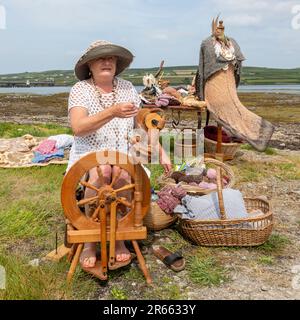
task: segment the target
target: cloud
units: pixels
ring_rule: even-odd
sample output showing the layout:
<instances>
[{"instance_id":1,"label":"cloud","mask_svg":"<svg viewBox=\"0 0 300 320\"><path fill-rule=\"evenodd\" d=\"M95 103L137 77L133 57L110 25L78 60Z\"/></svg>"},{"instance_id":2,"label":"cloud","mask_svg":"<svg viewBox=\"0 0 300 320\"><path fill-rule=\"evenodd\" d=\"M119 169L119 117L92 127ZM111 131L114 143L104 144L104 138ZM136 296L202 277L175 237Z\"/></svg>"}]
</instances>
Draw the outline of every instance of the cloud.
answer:
<instances>
[{"instance_id":1,"label":"cloud","mask_svg":"<svg viewBox=\"0 0 300 320\"><path fill-rule=\"evenodd\" d=\"M258 26L261 24L262 20L262 16L260 15L238 14L240 15L234 15L226 16L226 20L228 25L233 26L244 26L242 27L249 26Z\"/></svg>"},{"instance_id":2,"label":"cloud","mask_svg":"<svg viewBox=\"0 0 300 320\"><path fill-rule=\"evenodd\" d=\"M6 7L7 29L0 32L1 49L0 54L0 67L1 73L29 70L45 70L51 68L72 68L76 60L91 42L97 39L105 39L124 46L131 50L136 57L131 67L146 67L157 66L162 58L166 60L166 65L198 64L200 42L211 34L210 26L212 18L220 12L225 24L227 33L238 41L244 53L251 63L259 65L266 63L273 66L279 66L290 65L299 66L299 61L296 53L300 51L300 31L291 29L292 14L291 9L294 4L299 4L300 0L293 1L269 0L192 0L188 1L172 0L88 0L0 0L0 5ZM295 52L294 57L285 55L283 47ZM265 59L266 52L272 52L272 55Z\"/></svg>"}]
</instances>

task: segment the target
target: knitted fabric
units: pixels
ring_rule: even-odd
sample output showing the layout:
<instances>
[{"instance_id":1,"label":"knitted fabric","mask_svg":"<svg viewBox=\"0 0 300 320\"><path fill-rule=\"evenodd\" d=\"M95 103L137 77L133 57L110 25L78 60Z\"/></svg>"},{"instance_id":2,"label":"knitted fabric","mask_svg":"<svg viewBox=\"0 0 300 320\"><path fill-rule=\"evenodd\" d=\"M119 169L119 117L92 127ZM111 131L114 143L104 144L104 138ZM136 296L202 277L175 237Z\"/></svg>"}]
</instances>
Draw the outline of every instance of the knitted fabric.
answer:
<instances>
[{"instance_id":1,"label":"knitted fabric","mask_svg":"<svg viewBox=\"0 0 300 320\"><path fill-rule=\"evenodd\" d=\"M174 210L175 207L179 204L181 199L186 196L186 192L182 187L178 186L174 187L175 186L165 186L165 187L161 189L162 190L156 194L159 196L159 201L158 199L157 203L159 206L164 212L168 214L172 214Z\"/></svg>"},{"instance_id":2,"label":"knitted fabric","mask_svg":"<svg viewBox=\"0 0 300 320\"><path fill-rule=\"evenodd\" d=\"M172 214L174 211L175 207L179 204L180 204L180 201L176 198L169 194L165 194L164 196L157 201L157 203L162 210L166 213L168 214Z\"/></svg>"},{"instance_id":3,"label":"knitted fabric","mask_svg":"<svg viewBox=\"0 0 300 320\"><path fill-rule=\"evenodd\" d=\"M200 52L199 67L196 76L196 94L200 100L205 100L207 103L207 108L215 120L225 128L230 134L246 141L259 151L264 151L266 148L274 130L274 126L269 122L263 119L247 109L240 101L238 97L236 88L239 84L241 71L242 61L245 59L238 45L234 39L228 38L234 50L232 55L227 57L216 52L216 45L218 44L215 37L211 36L202 42Z\"/></svg>"},{"instance_id":4,"label":"knitted fabric","mask_svg":"<svg viewBox=\"0 0 300 320\"><path fill-rule=\"evenodd\" d=\"M195 84L196 88L196 93L198 97L201 101L205 100L205 91L204 93L205 84L209 77L221 70L225 68L229 63L235 66L235 78L236 86L239 86L242 62L245 58L242 53L238 44L233 38L228 38L234 49L234 59L230 62L221 55L217 56L215 51L215 47L216 41L214 37L210 36L201 43L200 52L199 63L199 67L197 71Z\"/></svg>"},{"instance_id":5,"label":"knitted fabric","mask_svg":"<svg viewBox=\"0 0 300 320\"><path fill-rule=\"evenodd\" d=\"M240 102L235 85L234 72L234 68L231 64L226 71L222 70L211 76L207 81L205 87L205 96L208 102L208 109L211 113L216 121L224 127L231 135L239 137L245 140L259 151L264 151L266 148L275 128L270 122L262 118L249 110Z\"/></svg>"},{"instance_id":6,"label":"knitted fabric","mask_svg":"<svg viewBox=\"0 0 300 320\"><path fill-rule=\"evenodd\" d=\"M52 154L58 151L58 149L56 147L56 140L47 139L43 141L42 141L36 149L35 151L40 152L38 153L44 155L48 154Z\"/></svg>"}]
</instances>

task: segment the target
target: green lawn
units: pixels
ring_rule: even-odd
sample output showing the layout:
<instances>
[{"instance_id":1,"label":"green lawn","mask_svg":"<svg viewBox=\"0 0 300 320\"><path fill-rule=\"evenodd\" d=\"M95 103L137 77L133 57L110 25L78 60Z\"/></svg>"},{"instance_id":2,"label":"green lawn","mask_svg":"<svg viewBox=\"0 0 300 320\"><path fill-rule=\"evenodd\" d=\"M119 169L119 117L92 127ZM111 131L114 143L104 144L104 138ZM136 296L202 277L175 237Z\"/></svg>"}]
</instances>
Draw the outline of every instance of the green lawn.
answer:
<instances>
[{"instance_id":1,"label":"green lawn","mask_svg":"<svg viewBox=\"0 0 300 320\"><path fill-rule=\"evenodd\" d=\"M72 130L70 128L66 127L62 127L58 125L54 124L25 124L19 125L21 124L7 123L0 123L0 137L3 138L14 138L23 136L25 134L30 134L36 137L47 137L52 135L63 134L72 134Z\"/></svg>"}]
</instances>

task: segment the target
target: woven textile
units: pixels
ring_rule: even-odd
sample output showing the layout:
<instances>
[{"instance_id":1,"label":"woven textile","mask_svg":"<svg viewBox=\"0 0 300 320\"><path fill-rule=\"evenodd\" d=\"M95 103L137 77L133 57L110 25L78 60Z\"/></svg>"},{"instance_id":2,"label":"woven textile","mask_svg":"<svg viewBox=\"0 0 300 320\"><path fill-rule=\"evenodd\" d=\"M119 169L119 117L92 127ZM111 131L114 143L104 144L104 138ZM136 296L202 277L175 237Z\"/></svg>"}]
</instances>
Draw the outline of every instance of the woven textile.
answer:
<instances>
[{"instance_id":1,"label":"woven textile","mask_svg":"<svg viewBox=\"0 0 300 320\"><path fill-rule=\"evenodd\" d=\"M206 82L212 75L221 70L227 68L228 64L234 65L235 70L234 74L235 76L236 86L238 86L240 81L240 77L242 62L245 58L242 53L239 46L236 41L232 38L229 39L231 44L234 51L234 55L232 55L232 60L228 60L228 58L224 57L218 53L216 46L217 43L214 37L210 37L203 41L200 48L199 65L197 72L195 85L197 95L202 102L206 99L204 90Z\"/></svg>"}]
</instances>

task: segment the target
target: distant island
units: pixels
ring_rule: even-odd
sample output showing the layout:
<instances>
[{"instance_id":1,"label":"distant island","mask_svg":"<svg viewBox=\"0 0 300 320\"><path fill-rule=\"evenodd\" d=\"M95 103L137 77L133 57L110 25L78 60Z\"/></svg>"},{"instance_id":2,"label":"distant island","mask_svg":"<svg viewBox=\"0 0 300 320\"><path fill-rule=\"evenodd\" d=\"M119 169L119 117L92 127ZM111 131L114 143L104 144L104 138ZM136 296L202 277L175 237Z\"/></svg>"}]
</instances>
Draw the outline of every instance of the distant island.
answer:
<instances>
[{"instance_id":1,"label":"distant island","mask_svg":"<svg viewBox=\"0 0 300 320\"><path fill-rule=\"evenodd\" d=\"M15 74L6 74L0 75L0 87L15 86L71 86L77 81L72 70L50 70L52 71L34 72L27 72ZM250 85L263 85L286 84L300 84L300 68L288 69L282 69L258 67L243 67L242 71L241 84ZM163 67L163 79L169 80L171 85L190 84L194 75L196 74L197 66L174 66L172 67ZM142 85L142 77L147 73L154 73L158 70L158 66L154 68L134 68L126 70L122 75L123 78L131 81L135 85Z\"/></svg>"}]
</instances>

